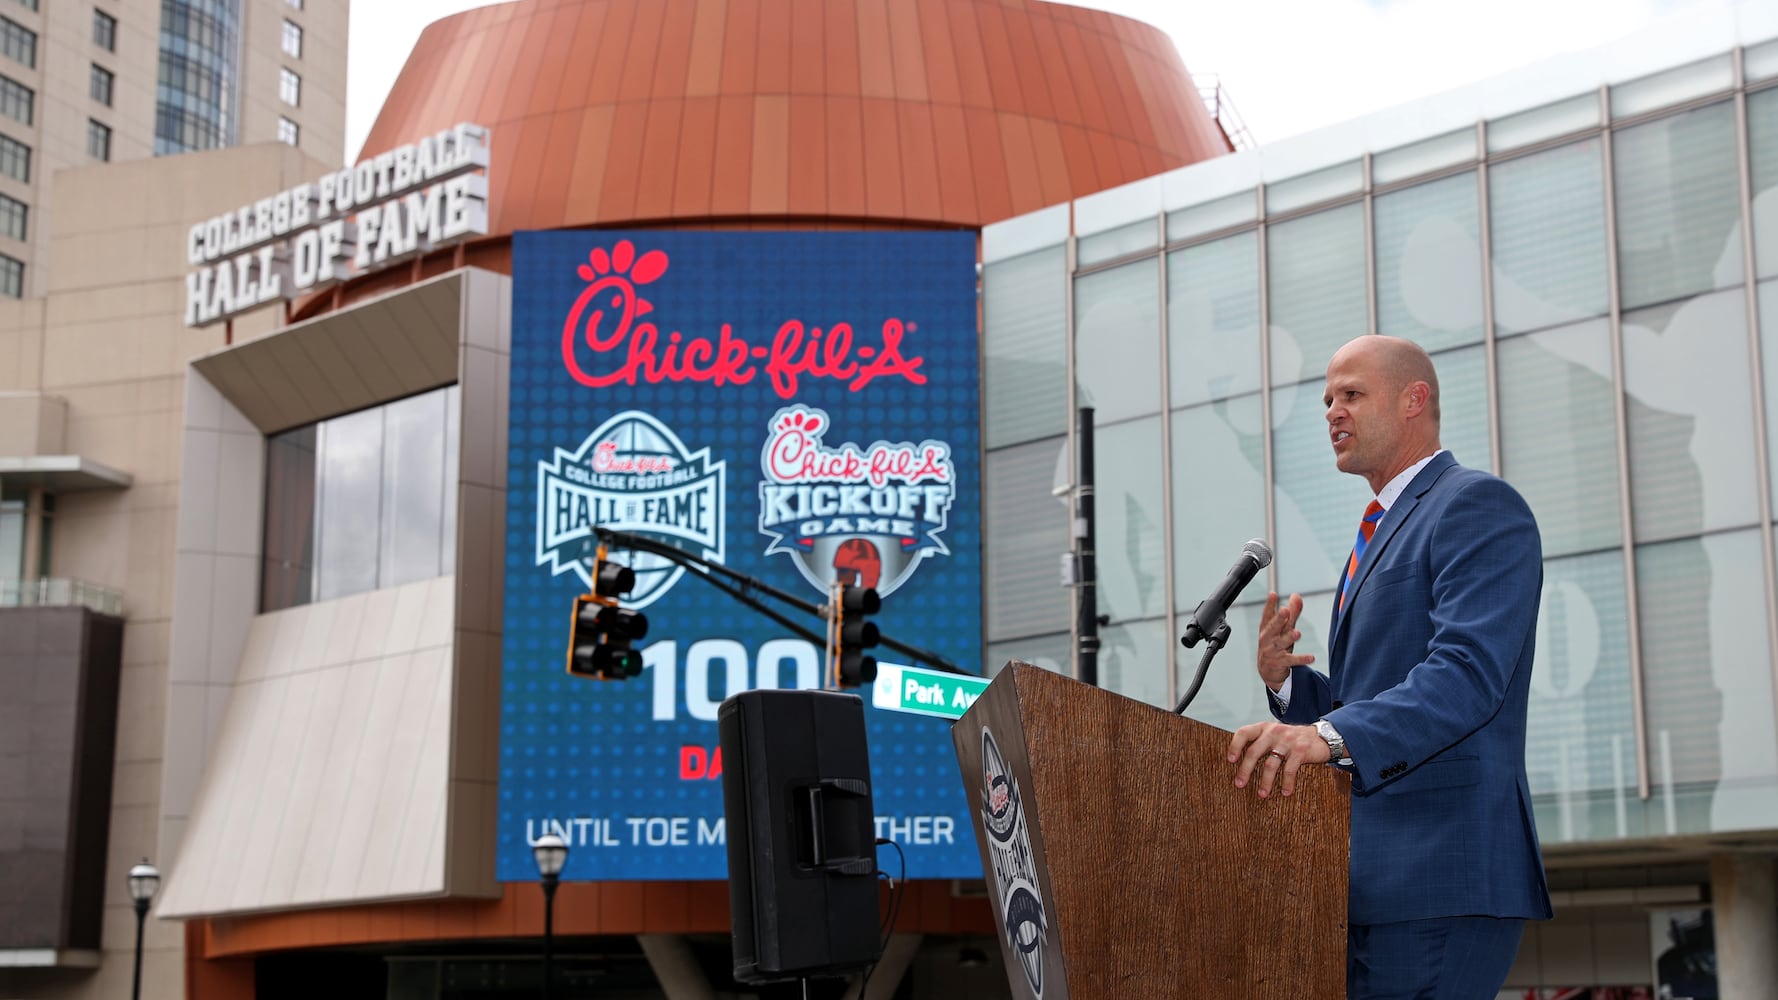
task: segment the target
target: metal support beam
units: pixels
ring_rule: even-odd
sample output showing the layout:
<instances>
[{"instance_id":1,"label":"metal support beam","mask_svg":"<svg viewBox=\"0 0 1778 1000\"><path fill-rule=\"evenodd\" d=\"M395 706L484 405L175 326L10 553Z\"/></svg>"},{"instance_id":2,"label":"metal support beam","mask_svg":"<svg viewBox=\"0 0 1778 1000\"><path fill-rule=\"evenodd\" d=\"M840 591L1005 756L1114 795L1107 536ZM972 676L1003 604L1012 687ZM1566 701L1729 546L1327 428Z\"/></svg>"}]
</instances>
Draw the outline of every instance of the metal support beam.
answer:
<instances>
[{"instance_id":1,"label":"metal support beam","mask_svg":"<svg viewBox=\"0 0 1778 1000\"><path fill-rule=\"evenodd\" d=\"M668 1000L715 1000L716 994L683 935L645 935L637 935L637 940Z\"/></svg>"},{"instance_id":2,"label":"metal support beam","mask_svg":"<svg viewBox=\"0 0 1778 1000\"><path fill-rule=\"evenodd\" d=\"M862 977L850 985L844 995L844 1000L890 1000L896 993L907 971L918 952L923 939L921 934L893 934L880 960L870 973L868 985L868 994L861 994Z\"/></svg>"}]
</instances>

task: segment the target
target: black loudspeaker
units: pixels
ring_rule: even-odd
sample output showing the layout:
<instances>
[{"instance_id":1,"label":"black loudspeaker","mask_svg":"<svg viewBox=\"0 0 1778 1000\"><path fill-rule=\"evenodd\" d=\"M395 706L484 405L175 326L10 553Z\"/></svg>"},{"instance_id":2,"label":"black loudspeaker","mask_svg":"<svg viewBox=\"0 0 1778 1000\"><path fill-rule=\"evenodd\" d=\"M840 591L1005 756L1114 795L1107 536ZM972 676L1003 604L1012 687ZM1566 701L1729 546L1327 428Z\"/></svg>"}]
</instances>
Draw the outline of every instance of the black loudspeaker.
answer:
<instances>
[{"instance_id":1,"label":"black loudspeaker","mask_svg":"<svg viewBox=\"0 0 1778 1000\"><path fill-rule=\"evenodd\" d=\"M735 979L746 984L818 975L838 975L868 967L880 957L875 830L863 704L858 696L834 692L766 689L745 692L726 699L719 711Z\"/></svg>"}]
</instances>

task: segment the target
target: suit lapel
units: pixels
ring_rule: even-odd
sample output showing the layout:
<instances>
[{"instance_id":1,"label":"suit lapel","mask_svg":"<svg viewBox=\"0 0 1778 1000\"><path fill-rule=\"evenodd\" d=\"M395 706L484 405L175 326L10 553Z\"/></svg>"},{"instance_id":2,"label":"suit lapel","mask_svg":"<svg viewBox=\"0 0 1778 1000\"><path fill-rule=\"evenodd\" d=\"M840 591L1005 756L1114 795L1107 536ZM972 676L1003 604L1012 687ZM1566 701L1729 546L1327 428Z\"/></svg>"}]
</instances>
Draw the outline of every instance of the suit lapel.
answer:
<instances>
[{"instance_id":1,"label":"suit lapel","mask_svg":"<svg viewBox=\"0 0 1778 1000\"><path fill-rule=\"evenodd\" d=\"M1447 451L1438 455L1421 470L1383 516L1356 569L1347 593L1346 605L1341 608L1336 591L1335 608L1328 647L1331 666L1337 645L1343 634L1345 620L1357 602L1360 589L1373 568L1377 565L1393 537L1412 514L1425 494L1446 470L1457 465L1453 455Z\"/></svg>"}]
</instances>

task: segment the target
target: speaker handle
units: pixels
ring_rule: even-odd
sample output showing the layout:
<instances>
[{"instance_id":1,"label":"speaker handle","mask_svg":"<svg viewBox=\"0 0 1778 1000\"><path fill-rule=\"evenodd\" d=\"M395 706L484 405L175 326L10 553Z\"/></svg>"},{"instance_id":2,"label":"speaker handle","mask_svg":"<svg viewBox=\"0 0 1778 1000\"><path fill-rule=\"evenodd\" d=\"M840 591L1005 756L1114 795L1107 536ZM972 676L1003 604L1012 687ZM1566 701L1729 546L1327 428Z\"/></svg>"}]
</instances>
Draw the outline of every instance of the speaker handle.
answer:
<instances>
[{"instance_id":1,"label":"speaker handle","mask_svg":"<svg viewBox=\"0 0 1778 1000\"><path fill-rule=\"evenodd\" d=\"M826 838L828 795L846 799L867 798L871 795L868 783L857 778L824 778L805 789L808 799L812 856L812 868L840 875L853 876L875 876L875 856L827 858Z\"/></svg>"}]
</instances>

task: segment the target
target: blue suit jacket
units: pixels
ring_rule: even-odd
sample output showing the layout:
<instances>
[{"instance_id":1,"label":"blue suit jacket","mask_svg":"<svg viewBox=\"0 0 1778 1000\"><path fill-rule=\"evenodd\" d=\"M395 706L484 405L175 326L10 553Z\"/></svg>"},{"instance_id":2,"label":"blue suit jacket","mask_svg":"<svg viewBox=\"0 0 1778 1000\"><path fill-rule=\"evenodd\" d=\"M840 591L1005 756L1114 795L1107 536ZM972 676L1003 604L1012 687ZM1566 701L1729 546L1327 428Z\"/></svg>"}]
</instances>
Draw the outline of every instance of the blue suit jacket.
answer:
<instances>
[{"instance_id":1,"label":"blue suit jacket","mask_svg":"<svg viewBox=\"0 0 1778 1000\"><path fill-rule=\"evenodd\" d=\"M1448 916L1549 918L1551 910L1534 822L1524 760L1528 694L1542 577L1540 537L1529 507L1510 485L1488 474L1460 466L1447 451L1422 469L1379 523L1341 608L1336 604L1328 640L1330 678L1306 667L1294 668L1289 710L1275 713L1284 722L1304 724L1326 717L1346 740L1353 761L1349 921L1361 925Z\"/></svg>"}]
</instances>

